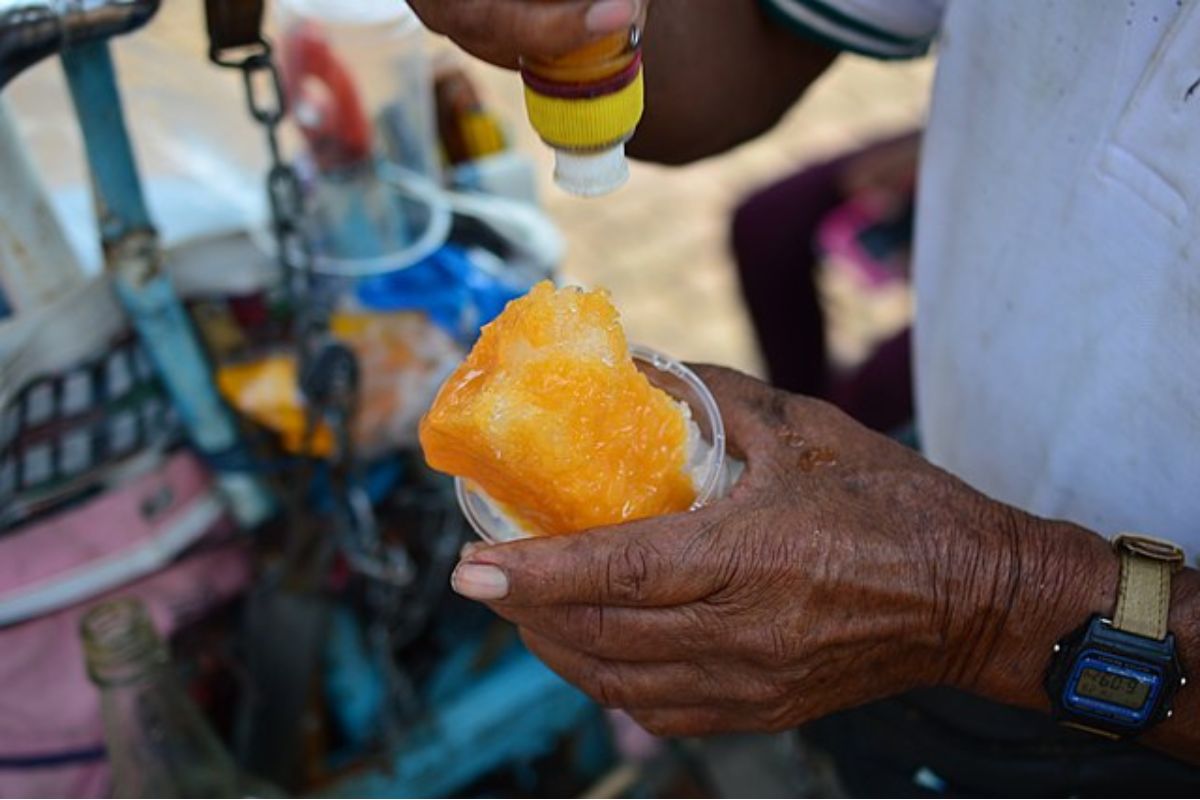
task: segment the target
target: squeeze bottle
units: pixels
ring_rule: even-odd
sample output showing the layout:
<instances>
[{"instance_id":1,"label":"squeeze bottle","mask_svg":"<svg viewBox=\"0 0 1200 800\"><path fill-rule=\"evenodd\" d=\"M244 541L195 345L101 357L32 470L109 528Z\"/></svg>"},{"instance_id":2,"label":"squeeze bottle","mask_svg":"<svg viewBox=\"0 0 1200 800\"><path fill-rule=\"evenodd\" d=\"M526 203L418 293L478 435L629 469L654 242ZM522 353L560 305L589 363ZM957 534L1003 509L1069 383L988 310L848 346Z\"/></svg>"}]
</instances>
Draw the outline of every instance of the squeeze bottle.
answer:
<instances>
[{"instance_id":1,"label":"squeeze bottle","mask_svg":"<svg viewBox=\"0 0 1200 800\"><path fill-rule=\"evenodd\" d=\"M528 115L534 129L556 153L555 181L565 191L585 197L596 197L612 192L625 183L630 174L624 148L641 119L644 108L644 87L639 26L628 31L611 34L565 56L553 59L524 58L521 66Z\"/></svg>"}]
</instances>

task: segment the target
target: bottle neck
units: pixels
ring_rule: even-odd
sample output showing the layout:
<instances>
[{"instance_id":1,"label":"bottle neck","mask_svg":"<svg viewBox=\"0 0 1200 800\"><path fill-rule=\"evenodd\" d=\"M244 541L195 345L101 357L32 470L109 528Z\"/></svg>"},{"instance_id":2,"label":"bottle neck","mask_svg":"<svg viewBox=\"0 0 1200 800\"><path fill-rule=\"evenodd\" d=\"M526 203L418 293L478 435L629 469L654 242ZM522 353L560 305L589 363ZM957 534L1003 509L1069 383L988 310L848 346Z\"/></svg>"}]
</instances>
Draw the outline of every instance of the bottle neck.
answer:
<instances>
[{"instance_id":1,"label":"bottle neck","mask_svg":"<svg viewBox=\"0 0 1200 800\"><path fill-rule=\"evenodd\" d=\"M129 598L104 602L86 613L80 626L88 674L99 689L106 744L117 797L243 797L237 766L197 708L186 695L172 667L165 643L157 634L142 602Z\"/></svg>"},{"instance_id":2,"label":"bottle neck","mask_svg":"<svg viewBox=\"0 0 1200 800\"><path fill-rule=\"evenodd\" d=\"M137 600L125 598L101 604L86 614L80 624L88 675L101 689L138 684L154 680L163 675L170 662L166 646L157 634L143 605Z\"/></svg>"},{"instance_id":3,"label":"bottle neck","mask_svg":"<svg viewBox=\"0 0 1200 800\"><path fill-rule=\"evenodd\" d=\"M619 74L629 67L637 55L637 49L632 43L628 33L617 33L604 38L574 52L555 59L528 58L522 59L522 68L526 72L549 82L574 85L598 83Z\"/></svg>"}]
</instances>

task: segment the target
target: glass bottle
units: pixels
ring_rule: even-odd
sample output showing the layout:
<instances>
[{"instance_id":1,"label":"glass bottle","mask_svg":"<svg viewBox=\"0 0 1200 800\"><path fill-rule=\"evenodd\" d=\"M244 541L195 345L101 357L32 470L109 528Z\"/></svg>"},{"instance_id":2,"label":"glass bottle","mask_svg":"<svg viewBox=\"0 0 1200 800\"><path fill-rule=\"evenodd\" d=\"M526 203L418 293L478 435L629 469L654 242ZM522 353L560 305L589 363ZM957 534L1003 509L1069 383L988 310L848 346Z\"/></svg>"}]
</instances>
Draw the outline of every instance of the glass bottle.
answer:
<instances>
[{"instance_id":1,"label":"glass bottle","mask_svg":"<svg viewBox=\"0 0 1200 800\"><path fill-rule=\"evenodd\" d=\"M163 640L159 637L142 602L130 597L103 602L87 612L80 624L88 675L100 691L102 715L115 797L206 797L221 798L280 795L254 780L247 780L196 706L186 694L173 666Z\"/></svg>"}]
</instances>

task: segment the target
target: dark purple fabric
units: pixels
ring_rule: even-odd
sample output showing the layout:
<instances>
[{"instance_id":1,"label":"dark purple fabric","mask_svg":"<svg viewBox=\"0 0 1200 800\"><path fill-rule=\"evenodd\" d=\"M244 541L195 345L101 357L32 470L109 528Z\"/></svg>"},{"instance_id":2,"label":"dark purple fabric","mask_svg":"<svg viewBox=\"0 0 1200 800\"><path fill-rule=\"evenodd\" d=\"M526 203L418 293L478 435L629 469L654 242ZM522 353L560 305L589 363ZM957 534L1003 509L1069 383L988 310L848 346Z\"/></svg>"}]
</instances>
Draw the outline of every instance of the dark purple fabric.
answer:
<instances>
[{"instance_id":1,"label":"dark purple fabric","mask_svg":"<svg viewBox=\"0 0 1200 800\"><path fill-rule=\"evenodd\" d=\"M826 345L825 322L814 277L817 258L813 248L814 234L823 217L845 200L838 183L843 167L866 150L855 152L809 168L755 193L738 207L733 217L731 241L743 294L772 385L786 390L828 400L875 430L889 431L910 421L913 414L910 345L908 330L881 345L861 367L846 375L834 375L831 369Z\"/></svg>"}]
</instances>

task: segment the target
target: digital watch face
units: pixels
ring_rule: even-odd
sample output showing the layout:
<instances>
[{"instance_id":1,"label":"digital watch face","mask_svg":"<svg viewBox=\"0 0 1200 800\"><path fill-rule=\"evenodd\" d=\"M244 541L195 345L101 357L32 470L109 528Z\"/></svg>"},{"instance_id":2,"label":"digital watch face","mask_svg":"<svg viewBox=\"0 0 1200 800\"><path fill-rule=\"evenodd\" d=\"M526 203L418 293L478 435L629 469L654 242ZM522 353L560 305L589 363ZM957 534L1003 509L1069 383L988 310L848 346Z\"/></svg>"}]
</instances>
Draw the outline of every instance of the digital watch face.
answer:
<instances>
[{"instance_id":1,"label":"digital watch face","mask_svg":"<svg viewBox=\"0 0 1200 800\"><path fill-rule=\"evenodd\" d=\"M1064 705L1075 712L1099 717L1124 725L1139 726L1149 718L1163 681L1162 672L1148 665L1133 663L1104 652L1092 650L1084 652L1078 660L1065 687Z\"/></svg>"},{"instance_id":2,"label":"digital watch face","mask_svg":"<svg viewBox=\"0 0 1200 800\"><path fill-rule=\"evenodd\" d=\"M1082 669L1076 688L1076 693L1081 697L1114 704L1133 710L1142 708L1149 695L1152 683L1117 672L1093 668Z\"/></svg>"}]
</instances>

